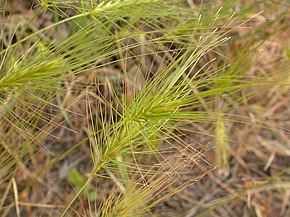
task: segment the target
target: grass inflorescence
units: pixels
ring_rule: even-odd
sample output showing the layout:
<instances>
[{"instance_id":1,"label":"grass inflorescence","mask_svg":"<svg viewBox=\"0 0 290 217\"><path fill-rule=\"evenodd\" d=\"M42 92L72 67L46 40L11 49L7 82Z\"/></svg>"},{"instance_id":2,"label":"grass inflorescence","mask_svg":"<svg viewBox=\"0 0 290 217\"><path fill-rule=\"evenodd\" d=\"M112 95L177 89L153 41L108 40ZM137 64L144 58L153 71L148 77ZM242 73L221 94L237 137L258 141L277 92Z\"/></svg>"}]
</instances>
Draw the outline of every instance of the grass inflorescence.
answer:
<instances>
[{"instance_id":1,"label":"grass inflorescence","mask_svg":"<svg viewBox=\"0 0 290 217\"><path fill-rule=\"evenodd\" d=\"M283 177L288 171L275 168L276 174L267 178L257 172L263 179L245 186L236 190L226 180L236 177L241 166L247 175L250 170L242 157L250 148L241 149L244 141L239 130L252 127L275 135L280 150L275 151L261 135L256 135L257 141L264 146L253 151L257 157L266 161L265 171L269 168L277 153L289 155L289 148L282 146L290 138L284 126L275 127L275 123L266 119L269 112L275 113L275 108L286 104L287 98L262 117L258 117L263 107L252 102L259 101L259 95L269 89L276 91L279 99L287 93L289 82L289 56L283 55L275 64L275 71L264 65L265 46L272 38L286 31L284 20L290 19L283 10L270 22L264 20L263 13L255 10L260 4L244 5L243 0L236 3L243 8L239 10L229 1L222 1L222 6L211 2L200 4L189 1L140 0L68 1L46 0L32 1L28 4L22 3L18 12L15 1L1 1L4 21L1 25L0 102L0 216L150 216L173 215L191 216L198 214L221 212L224 205L238 198L244 203L244 196ZM176 205L174 212L169 208L180 192L187 192L207 177L233 197L224 198L220 195L212 197L209 191L209 204L196 206L197 202L187 196L190 206L184 207ZM255 213L259 216L262 208L253 202ZM281 188L288 188L281 179ZM199 203L207 203L202 196ZM276 189L274 183L270 189Z\"/></svg>"}]
</instances>

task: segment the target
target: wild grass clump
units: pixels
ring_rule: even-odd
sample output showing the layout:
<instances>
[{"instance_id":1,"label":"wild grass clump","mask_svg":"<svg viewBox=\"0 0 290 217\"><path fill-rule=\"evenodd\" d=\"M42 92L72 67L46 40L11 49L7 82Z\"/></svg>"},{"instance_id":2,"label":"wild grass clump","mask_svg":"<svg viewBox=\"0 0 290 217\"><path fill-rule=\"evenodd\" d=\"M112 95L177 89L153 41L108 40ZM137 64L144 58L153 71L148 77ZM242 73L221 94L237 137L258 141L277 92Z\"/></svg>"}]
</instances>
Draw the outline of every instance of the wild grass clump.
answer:
<instances>
[{"instance_id":1,"label":"wild grass clump","mask_svg":"<svg viewBox=\"0 0 290 217\"><path fill-rule=\"evenodd\" d=\"M6 21L2 24L0 91L0 145L0 188L3 196L0 200L0 208L6 216L15 213L19 216L26 212L32 215L48 214L62 216L86 215L97 216L137 216L158 215L158 206L171 197L199 180L205 175L205 171L196 170L205 157L206 144L195 140L195 135L200 134L209 138L211 146L215 151L216 162L209 171L216 169L224 179L230 172L230 143L228 126L234 123L235 119L247 121L246 117L235 115L231 112L245 101L252 98L260 91L271 86L286 84L279 80L272 80L271 74L247 75L248 71L257 60L257 51L265 39L263 34L257 34L257 40L241 46L236 57L228 60L225 53L232 41L233 33L255 19L258 15L241 19L227 9L215 8L215 14L201 13L205 10L190 4L192 8L181 1L145 0L114 0L108 1L39 1L32 6L36 16L21 26L10 26L11 17L5 16ZM40 28L35 20L40 13L48 15L53 23L49 25L44 22ZM57 199L62 202L52 207L53 211L38 210L30 207L45 207ZM60 199L55 195L62 184L67 191ZM36 184L48 189L46 193L38 189L33 191ZM53 189L47 186L50 179L54 180ZM198 131L203 125L207 126L206 133ZM35 198L40 198L41 203L35 203ZM35 193L33 200L27 195ZM58 174L51 177L57 168ZM281 68L281 76L286 73ZM26 174L22 181L21 174ZM83 167L78 166L83 162Z\"/></svg>"}]
</instances>

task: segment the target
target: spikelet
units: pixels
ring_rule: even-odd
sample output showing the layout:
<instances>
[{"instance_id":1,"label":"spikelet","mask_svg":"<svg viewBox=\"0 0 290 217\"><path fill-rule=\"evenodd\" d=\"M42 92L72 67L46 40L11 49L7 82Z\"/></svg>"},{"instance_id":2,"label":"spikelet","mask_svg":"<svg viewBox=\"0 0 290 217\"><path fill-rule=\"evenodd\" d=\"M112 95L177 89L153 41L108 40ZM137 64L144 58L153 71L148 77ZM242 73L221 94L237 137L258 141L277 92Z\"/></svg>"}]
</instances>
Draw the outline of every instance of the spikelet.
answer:
<instances>
[{"instance_id":1,"label":"spikelet","mask_svg":"<svg viewBox=\"0 0 290 217\"><path fill-rule=\"evenodd\" d=\"M217 119L215 131L215 147L216 163L218 166L217 173L223 177L227 177L229 174L229 163L228 165L229 159L229 155L228 150L229 152L229 146L227 137L226 126L226 122L224 118L220 115L219 115Z\"/></svg>"}]
</instances>

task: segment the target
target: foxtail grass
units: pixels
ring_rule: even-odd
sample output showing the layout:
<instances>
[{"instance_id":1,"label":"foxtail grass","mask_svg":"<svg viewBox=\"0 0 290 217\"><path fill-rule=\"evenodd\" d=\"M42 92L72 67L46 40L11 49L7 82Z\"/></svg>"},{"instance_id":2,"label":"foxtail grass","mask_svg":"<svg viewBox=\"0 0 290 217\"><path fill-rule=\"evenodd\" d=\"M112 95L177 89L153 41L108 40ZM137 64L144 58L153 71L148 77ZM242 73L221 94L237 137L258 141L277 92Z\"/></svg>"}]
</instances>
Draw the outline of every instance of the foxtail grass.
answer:
<instances>
[{"instance_id":1,"label":"foxtail grass","mask_svg":"<svg viewBox=\"0 0 290 217\"><path fill-rule=\"evenodd\" d=\"M80 212L77 200L85 201L83 192L93 186L96 181L113 183L114 189L107 195L94 201L99 206L92 211L93 202L88 200L91 215L104 216L143 216L155 214L151 211L161 203L202 178L205 174L193 175L191 172L204 157L195 145L194 136L197 130L190 127L192 123L213 125L213 132L208 132L208 136L213 138L218 171L229 174L229 155L230 143L227 133L227 124L233 122L230 111L243 102L242 91L252 88L247 97L252 97L259 90L273 85L277 85L277 81L269 81L267 76L247 76L247 71L255 61L258 43L242 51L231 63L221 51L230 45L232 32L244 25L256 16L242 21L234 14L216 8L216 13L203 17L199 8L191 9L180 1L176 3L160 0L62 1L46 1L40 0L38 5L39 9L49 11L57 17L57 21L41 29L32 29L33 33L20 35L16 42L12 41L13 35L5 34L9 29L9 19L3 27L2 36L8 40L2 41L0 85L0 118L1 122L0 151L0 188L15 186L15 175L29 165L31 156L39 147L49 151L46 142L48 137L63 141L52 132L60 130L66 130L73 133L85 132L85 138L63 153L58 155L33 177L35 180L25 186L26 190L51 167L69 155L74 150L80 147L87 149L90 154L88 174L73 196L66 203L61 216L72 215L73 211ZM85 108L77 116L86 120L82 130L73 125L73 108L83 103ZM66 27L69 34L56 41L49 31L61 33L61 29ZM0 202L1 210L8 197L8 192L4 192ZM72 84L68 89L66 83ZM185 137L192 137L187 141Z\"/></svg>"}]
</instances>

